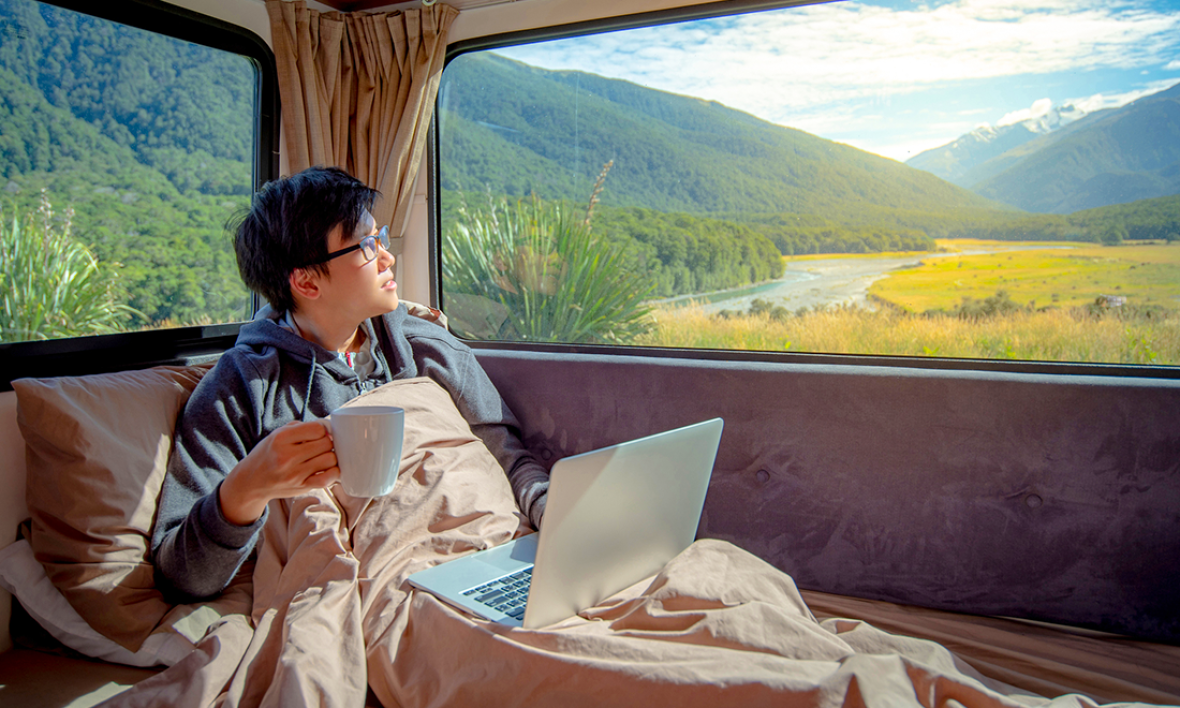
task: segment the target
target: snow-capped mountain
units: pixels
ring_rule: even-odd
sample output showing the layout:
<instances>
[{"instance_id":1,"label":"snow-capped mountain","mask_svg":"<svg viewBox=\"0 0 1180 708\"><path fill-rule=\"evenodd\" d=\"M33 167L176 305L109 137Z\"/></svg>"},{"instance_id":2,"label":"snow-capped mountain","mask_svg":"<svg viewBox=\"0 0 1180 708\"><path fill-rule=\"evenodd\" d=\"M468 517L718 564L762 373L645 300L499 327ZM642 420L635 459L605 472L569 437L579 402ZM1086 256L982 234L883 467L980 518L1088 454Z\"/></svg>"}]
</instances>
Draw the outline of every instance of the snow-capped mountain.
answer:
<instances>
[{"instance_id":1,"label":"snow-capped mountain","mask_svg":"<svg viewBox=\"0 0 1180 708\"><path fill-rule=\"evenodd\" d=\"M925 152L908 161L907 165L928 171L977 194L1034 213L1064 213L1180 193L1180 83L1140 98L1119 107L1087 112L1076 106L1055 107L1039 102L1026 114L1014 114L999 127L978 129L945 146Z\"/></svg>"},{"instance_id":2,"label":"snow-capped mountain","mask_svg":"<svg viewBox=\"0 0 1180 708\"><path fill-rule=\"evenodd\" d=\"M996 127L985 124L945 145L925 151L906 161L907 165L930 172L941 178L968 189L972 186L969 173L973 168L1014 149L1040 135L1044 135L1084 118L1088 113L1084 109L1073 104L1053 105L1049 99L1041 99L1028 109L1005 116Z\"/></svg>"}]
</instances>

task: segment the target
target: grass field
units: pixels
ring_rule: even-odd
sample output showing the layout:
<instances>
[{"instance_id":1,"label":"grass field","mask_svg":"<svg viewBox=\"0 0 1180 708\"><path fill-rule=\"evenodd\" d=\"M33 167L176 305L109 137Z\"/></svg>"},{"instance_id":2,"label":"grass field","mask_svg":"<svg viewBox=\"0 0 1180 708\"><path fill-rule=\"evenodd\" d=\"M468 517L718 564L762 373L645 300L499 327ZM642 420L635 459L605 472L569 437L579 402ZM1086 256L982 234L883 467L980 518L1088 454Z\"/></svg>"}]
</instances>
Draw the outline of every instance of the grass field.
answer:
<instances>
[{"instance_id":1,"label":"grass field","mask_svg":"<svg viewBox=\"0 0 1180 708\"><path fill-rule=\"evenodd\" d=\"M955 255L930 259L875 283L870 291L874 297L892 306L873 309L847 307L793 314L782 312L720 317L695 306L654 310L654 326L637 344L669 347L894 355L1164 365L1180 365L1180 244L1097 247L1087 243L1054 248L1017 250L987 255ZM994 296L1002 290L1020 307L993 316L961 317L953 313L966 297L979 301ZM1124 307L1093 307L1099 296L1127 297ZM956 241L939 244L944 251L992 244ZM1000 244L1009 247L1047 244Z\"/></svg>"},{"instance_id":2,"label":"grass field","mask_svg":"<svg viewBox=\"0 0 1180 708\"><path fill-rule=\"evenodd\" d=\"M1123 296L1133 305L1180 309L1180 244L1098 247L1091 245L968 256L954 256L927 259L921 266L901 271L873 284L869 291L873 297L909 312L921 313L931 310L951 310L966 297L980 300L994 295L1002 289L1019 305L1071 307L1092 303L1100 296ZM949 242L957 247L962 242Z\"/></svg>"},{"instance_id":3,"label":"grass field","mask_svg":"<svg viewBox=\"0 0 1180 708\"><path fill-rule=\"evenodd\" d=\"M661 308L654 312L655 326L636 343L649 346L767 351L783 351L1133 364L1180 365L1180 315L1144 321L1124 321L1113 315L1089 316L1071 310L1027 311L975 321L946 316L928 317L887 310L874 311L852 308L838 308L775 319L765 314L723 318L704 312L700 307Z\"/></svg>"}]
</instances>

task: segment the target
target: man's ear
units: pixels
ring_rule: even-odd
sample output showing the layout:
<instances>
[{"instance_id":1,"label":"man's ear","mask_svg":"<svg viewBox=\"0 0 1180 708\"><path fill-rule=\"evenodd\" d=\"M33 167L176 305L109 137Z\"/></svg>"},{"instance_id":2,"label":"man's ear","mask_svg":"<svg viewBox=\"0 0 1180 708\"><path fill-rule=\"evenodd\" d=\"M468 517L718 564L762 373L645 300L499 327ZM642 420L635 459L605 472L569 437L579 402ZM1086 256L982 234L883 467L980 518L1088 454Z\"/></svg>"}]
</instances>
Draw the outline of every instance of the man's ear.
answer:
<instances>
[{"instance_id":1,"label":"man's ear","mask_svg":"<svg viewBox=\"0 0 1180 708\"><path fill-rule=\"evenodd\" d=\"M295 268L289 276L289 282L293 295L305 299L315 299L319 297L321 293L319 286L319 274L308 268Z\"/></svg>"}]
</instances>

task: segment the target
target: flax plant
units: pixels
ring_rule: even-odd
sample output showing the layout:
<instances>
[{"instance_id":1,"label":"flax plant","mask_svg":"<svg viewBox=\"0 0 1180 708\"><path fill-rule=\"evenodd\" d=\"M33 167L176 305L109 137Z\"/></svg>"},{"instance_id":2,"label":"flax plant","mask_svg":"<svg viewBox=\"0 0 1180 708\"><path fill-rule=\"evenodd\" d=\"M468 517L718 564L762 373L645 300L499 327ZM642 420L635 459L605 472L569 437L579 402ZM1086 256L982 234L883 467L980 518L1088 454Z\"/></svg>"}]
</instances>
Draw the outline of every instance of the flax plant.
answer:
<instances>
[{"instance_id":1,"label":"flax plant","mask_svg":"<svg viewBox=\"0 0 1180 708\"><path fill-rule=\"evenodd\" d=\"M637 272L622 249L590 230L590 216L607 170L603 171L584 217L565 204L543 202L536 197L514 201L490 198L486 207L476 210L461 206L458 223L444 235L444 296L452 329L472 338L577 343L630 343L649 327L649 309L644 303L653 285Z\"/></svg>"},{"instance_id":2,"label":"flax plant","mask_svg":"<svg viewBox=\"0 0 1180 708\"><path fill-rule=\"evenodd\" d=\"M23 221L15 213L10 220L0 217L0 342L39 340L118 332L135 311L119 302L114 272L102 267L89 249L71 237L72 213L69 209L62 215L55 215L44 192L40 208Z\"/></svg>"}]
</instances>

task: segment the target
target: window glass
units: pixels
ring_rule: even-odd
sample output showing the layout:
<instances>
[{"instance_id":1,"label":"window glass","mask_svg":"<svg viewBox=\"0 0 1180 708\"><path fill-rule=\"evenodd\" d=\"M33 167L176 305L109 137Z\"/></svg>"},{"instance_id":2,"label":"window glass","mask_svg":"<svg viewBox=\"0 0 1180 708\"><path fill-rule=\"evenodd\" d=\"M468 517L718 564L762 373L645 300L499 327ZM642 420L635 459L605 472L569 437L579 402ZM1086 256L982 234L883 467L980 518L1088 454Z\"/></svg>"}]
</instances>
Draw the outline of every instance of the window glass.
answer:
<instances>
[{"instance_id":1,"label":"window glass","mask_svg":"<svg viewBox=\"0 0 1180 708\"><path fill-rule=\"evenodd\" d=\"M234 211L246 206L252 190L256 72L254 64L244 57L30 0L0 0L0 245L0 344L195 325L242 321L250 315L250 299L238 275L225 224Z\"/></svg>"},{"instance_id":2,"label":"window glass","mask_svg":"<svg viewBox=\"0 0 1180 708\"><path fill-rule=\"evenodd\" d=\"M1176 365L1180 358L1180 8L1173 2L871 1L831 3L597 34L460 54L445 69L438 104L442 300L453 328L467 338L749 350Z\"/></svg>"}]
</instances>

